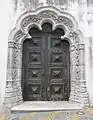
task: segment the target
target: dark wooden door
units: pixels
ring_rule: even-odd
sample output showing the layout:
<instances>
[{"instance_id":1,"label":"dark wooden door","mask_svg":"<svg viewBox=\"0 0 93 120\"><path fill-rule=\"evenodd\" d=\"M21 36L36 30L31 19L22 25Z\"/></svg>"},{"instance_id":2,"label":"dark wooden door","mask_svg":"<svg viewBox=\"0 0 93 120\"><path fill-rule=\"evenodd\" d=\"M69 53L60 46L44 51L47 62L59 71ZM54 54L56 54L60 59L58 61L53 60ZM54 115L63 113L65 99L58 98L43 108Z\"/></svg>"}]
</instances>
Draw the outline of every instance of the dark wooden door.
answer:
<instances>
[{"instance_id":1,"label":"dark wooden door","mask_svg":"<svg viewBox=\"0 0 93 120\"><path fill-rule=\"evenodd\" d=\"M61 29L57 29L54 31L52 31L52 26L48 23L47 23L42 26L42 31L40 31L35 28L31 29L29 33L30 33L32 37L31 39L27 39L24 41L23 48L23 62L22 67L23 65L22 72L22 82L23 96L24 100L35 100L43 100L45 101L50 100L48 101L55 100L68 100L70 92L70 88L69 67L69 44L65 40L61 40L61 36L64 34L62 30Z\"/></svg>"}]
</instances>

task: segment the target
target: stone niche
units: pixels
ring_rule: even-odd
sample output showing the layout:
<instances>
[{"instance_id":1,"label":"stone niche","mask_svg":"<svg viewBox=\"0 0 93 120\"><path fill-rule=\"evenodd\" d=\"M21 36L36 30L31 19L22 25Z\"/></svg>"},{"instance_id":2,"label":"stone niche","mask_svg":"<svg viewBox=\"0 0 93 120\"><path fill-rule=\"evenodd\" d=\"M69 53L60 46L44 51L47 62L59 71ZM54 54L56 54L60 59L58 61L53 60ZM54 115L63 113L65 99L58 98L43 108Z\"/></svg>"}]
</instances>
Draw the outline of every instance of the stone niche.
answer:
<instances>
[{"instance_id":1,"label":"stone niche","mask_svg":"<svg viewBox=\"0 0 93 120\"><path fill-rule=\"evenodd\" d=\"M22 62L22 47L23 42L25 39L30 37L28 33L29 29L34 26L41 30L42 30L42 23L43 25L46 21L47 22L51 23L53 27L51 28L54 30L59 27L65 30L65 35L61 37L62 40L66 40L69 42L70 46L70 72L71 90L69 100L70 102L74 103L78 103L83 105L84 106L88 106L89 104L89 99L86 86L85 71L85 55L84 57L85 49L84 38L82 32L79 30L77 22L73 16L66 12L62 12L59 10L53 7L50 7L46 6L48 7L43 7L38 9L33 12L29 11L24 13L21 15L20 16L16 22L15 28L12 30L9 36L8 45L8 61L7 72L6 89L4 101L4 111L6 115L9 114L7 115L11 114L10 110L11 108L24 102L22 96L21 82Z\"/></svg>"}]
</instances>

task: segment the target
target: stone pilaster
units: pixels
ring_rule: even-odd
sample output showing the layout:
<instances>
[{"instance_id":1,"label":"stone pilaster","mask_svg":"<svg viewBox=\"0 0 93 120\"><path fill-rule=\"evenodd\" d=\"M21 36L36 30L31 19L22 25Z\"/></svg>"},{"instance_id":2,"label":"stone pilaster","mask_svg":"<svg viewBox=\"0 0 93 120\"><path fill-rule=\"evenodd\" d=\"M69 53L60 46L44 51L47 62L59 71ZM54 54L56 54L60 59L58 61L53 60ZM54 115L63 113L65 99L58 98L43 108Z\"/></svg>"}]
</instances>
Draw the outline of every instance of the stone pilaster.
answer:
<instances>
[{"instance_id":1,"label":"stone pilaster","mask_svg":"<svg viewBox=\"0 0 93 120\"><path fill-rule=\"evenodd\" d=\"M71 91L69 101L75 101L75 72L74 74L75 70L74 64L75 56L74 46L75 47L73 44L71 47L70 45L70 71L71 75L70 73L71 86ZM72 66L72 64L73 64L73 65Z\"/></svg>"},{"instance_id":2,"label":"stone pilaster","mask_svg":"<svg viewBox=\"0 0 93 120\"><path fill-rule=\"evenodd\" d=\"M14 95L13 82L13 78L12 80L13 76L12 78L13 72L13 67L14 69L13 63L14 61L12 59L13 54L13 50L15 47L15 43L13 42L11 42L7 45L9 46L8 51L8 57L7 72L7 76L6 87L4 101L4 106L3 111L4 109L5 118L6 120L10 118L9 117L11 113L11 106L14 100L15 94Z\"/></svg>"},{"instance_id":3,"label":"stone pilaster","mask_svg":"<svg viewBox=\"0 0 93 120\"><path fill-rule=\"evenodd\" d=\"M17 44L17 71L18 75L17 86L18 94L17 92L18 100L18 104L22 103L23 101L22 94L21 83L21 79L23 78L21 78L22 64L22 44Z\"/></svg>"},{"instance_id":4,"label":"stone pilaster","mask_svg":"<svg viewBox=\"0 0 93 120\"><path fill-rule=\"evenodd\" d=\"M87 92L86 81L85 73L86 75L85 70L85 52L84 54L85 49L84 51L85 47L84 44L80 44L79 46L80 56L80 83L79 87L80 85L79 92L79 98L81 103L85 105L83 106L88 106L89 104L89 97Z\"/></svg>"},{"instance_id":5,"label":"stone pilaster","mask_svg":"<svg viewBox=\"0 0 93 120\"><path fill-rule=\"evenodd\" d=\"M71 92L70 96L69 101L79 103L80 102L78 96L79 92L78 94L79 84L79 79L80 71L79 58L79 53L77 44L73 45L72 45L70 49L71 58L70 62L71 60L71 67L70 71L71 75Z\"/></svg>"},{"instance_id":6,"label":"stone pilaster","mask_svg":"<svg viewBox=\"0 0 93 120\"><path fill-rule=\"evenodd\" d=\"M8 58L7 71L7 75L6 88L5 92L4 105L4 109L3 109L6 116L5 115L6 120L11 119L7 117L9 117L11 113L11 109L12 107L21 103L22 103L22 94L20 80L21 82L21 76L18 76L22 74L19 73L21 68L21 64L18 62L21 62L17 59L22 56L20 55L19 57L20 52L21 54L20 49L18 45L17 46L15 42L9 42L8 45Z\"/></svg>"}]
</instances>

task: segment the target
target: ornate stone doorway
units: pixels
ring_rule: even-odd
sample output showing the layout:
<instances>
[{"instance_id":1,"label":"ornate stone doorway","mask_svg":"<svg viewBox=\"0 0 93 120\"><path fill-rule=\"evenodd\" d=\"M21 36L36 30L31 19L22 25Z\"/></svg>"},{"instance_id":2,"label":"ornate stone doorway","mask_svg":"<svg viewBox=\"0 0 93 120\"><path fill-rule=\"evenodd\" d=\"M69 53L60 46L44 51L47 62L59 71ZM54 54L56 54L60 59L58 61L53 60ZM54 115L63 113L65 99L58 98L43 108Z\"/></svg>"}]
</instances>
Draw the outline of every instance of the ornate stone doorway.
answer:
<instances>
[{"instance_id":1,"label":"ornate stone doorway","mask_svg":"<svg viewBox=\"0 0 93 120\"><path fill-rule=\"evenodd\" d=\"M8 63L7 72L6 91L4 104L5 106L5 110L9 109L9 106L7 106L9 103L10 107L12 107L16 105L20 104L24 102L22 94L23 94L22 87L21 88L22 76L22 58L23 44L25 43L26 39L33 39L33 34L29 35L29 30L34 27L42 31L43 27L41 26L44 25L46 23L50 23L52 26L52 31L56 31L57 29L61 29L63 30L59 36L61 36L61 41L68 46L70 47L66 47L68 52L68 48L69 48L70 55L70 62L68 65L70 69L67 73L67 74L70 74L65 76L69 77L70 75L70 83L71 89L66 91L69 91L67 96L68 96L66 100L76 104L77 103L84 105L82 106L87 106L89 105L89 101L88 96L86 85L85 70L85 54L84 56L85 50L84 39L83 35L79 29L78 26L78 24L74 17L72 16L68 13L63 11L63 12L53 7L46 6L38 9L33 12L29 11L24 13L21 15L20 16L17 21L15 27L11 32L9 36L8 47ZM36 60L36 53L33 57L34 60ZM34 44L37 44L37 38L35 42L34 40ZM48 38L47 37L47 33L45 36L46 36L44 39ZM46 39L47 45L49 40L47 40ZM57 43L56 44L58 45L61 43L59 42ZM55 44L54 41L55 43L55 39L52 43ZM53 49L49 48L50 51L53 51L51 50ZM56 56L56 59L58 59L58 56ZM47 67L46 65L46 67L48 72L48 68ZM36 73L37 72L34 72L34 76ZM61 61L60 64L62 64L63 63ZM61 71L62 69L62 65L61 66ZM66 79L69 81L69 78ZM47 52L46 55L48 56ZM38 58L38 59L39 60L41 58ZM69 56L69 55L67 52L68 56ZM54 61L53 64L55 64ZM56 91L58 89L57 87ZM64 35L63 33L64 30ZM32 61L32 56L31 59ZM34 90L36 89L35 87ZM38 55L39 56L39 52Z\"/></svg>"},{"instance_id":2,"label":"ornate stone doorway","mask_svg":"<svg viewBox=\"0 0 93 120\"><path fill-rule=\"evenodd\" d=\"M52 25L48 23L46 23L42 25L42 31L39 30L35 28L35 27L29 30L29 34L33 37L30 39L26 39L23 44L23 54L22 75L22 79L23 97L24 100L29 101L34 100L34 101L38 100L45 101L52 101L50 100L57 101L67 101L69 100L70 92L70 64L69 45L68 41L64 40L61 40L61 35L62 37L65 33L63 29L59 28L58 28L54 31L52 31Z\"/></svg>"}]
</instances>

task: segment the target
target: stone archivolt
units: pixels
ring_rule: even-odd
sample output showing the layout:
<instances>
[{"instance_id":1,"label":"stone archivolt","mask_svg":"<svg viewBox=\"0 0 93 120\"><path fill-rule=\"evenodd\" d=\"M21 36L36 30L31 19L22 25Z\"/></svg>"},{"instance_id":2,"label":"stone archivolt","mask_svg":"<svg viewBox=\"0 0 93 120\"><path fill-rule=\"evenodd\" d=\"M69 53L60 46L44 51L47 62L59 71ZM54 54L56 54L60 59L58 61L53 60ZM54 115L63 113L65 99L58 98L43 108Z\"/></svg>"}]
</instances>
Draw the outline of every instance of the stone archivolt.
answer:
<instances>
[{"instance_id":1,"label":"stone archivolt","mask_svg":"<svg viewBox=\"0 0 93 120\"><path fill-rule=\"evenodd\" d=\"M39 28L40 30L43 28L41 27L44 22L48 22L52 24L53 28L53 30L57 28L55 27L61 27L65 30L66 34L70 34L68 35L64 35L66 36L73 37L73 34L75 37L74 33L76 34L74 30L77 26L77 24L74 20L74 18L67 13L62 13L62 16L58 9L57 10L56 12L52 10L48 9L48 6L46 10L45 8L45 12L44 9L37 14L37 11L35 14L31 13L33 14L28 14L31 12L27 12L23 15L21 16L23 17L22 20L19 18L16 25L16 28L12 30L11 34L10 32L9 40L13 39L13 40L17 41L21 39L24 36L28 36L28 32L30 28L34 26ZM73 23L71 19L73 19L74 22Z\"/></svg>"}]
</instances>

